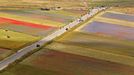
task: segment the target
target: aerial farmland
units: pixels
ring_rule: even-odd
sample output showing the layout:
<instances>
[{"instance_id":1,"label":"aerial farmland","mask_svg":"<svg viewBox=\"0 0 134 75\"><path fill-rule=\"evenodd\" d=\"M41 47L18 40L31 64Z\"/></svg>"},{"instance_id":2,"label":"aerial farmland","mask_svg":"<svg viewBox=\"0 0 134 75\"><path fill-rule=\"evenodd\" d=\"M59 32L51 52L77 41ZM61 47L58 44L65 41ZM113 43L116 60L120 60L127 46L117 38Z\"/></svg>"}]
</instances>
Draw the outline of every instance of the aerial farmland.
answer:
<instances>
[{"instance_id":1,"label":"aerial farmland","mask_svg":"<svg viewBox=\"0 0 134 75\"><path fill-rule=\"evenodd\" d=\"M14 1L10 0L0 0L0 7L0 75L133 75L134 73L134 13L134 9L133 5L134 1L130 0L76 0L18 0ZM88 18L83 19L85 15Z\"/></svg>"}]
</instances>

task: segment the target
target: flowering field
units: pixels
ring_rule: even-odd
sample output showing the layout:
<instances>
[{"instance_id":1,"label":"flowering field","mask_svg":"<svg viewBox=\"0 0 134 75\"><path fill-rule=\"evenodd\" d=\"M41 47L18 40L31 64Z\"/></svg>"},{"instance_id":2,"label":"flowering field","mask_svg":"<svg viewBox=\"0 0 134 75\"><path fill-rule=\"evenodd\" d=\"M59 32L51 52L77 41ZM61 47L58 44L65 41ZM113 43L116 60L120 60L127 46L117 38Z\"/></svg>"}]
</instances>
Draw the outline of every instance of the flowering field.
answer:
<instances>
[{"instance_id":1,"label":"flowering field","mask_svg":"<svg viewBox=\"0 0 134 75\"><path fill-rule=\"evenodd\" d=\"M112 13L108 12L103 15L101 16L103 17L115 19L122 20L129 21L133 22L134 20L134 15L121 14L117 13Z\"/></svg>"},{"instance_id":2,"label":"flowering field","mask_svg":"<svg viewBox=\"0 0 134 75\"><path fill-rule=\"evenodd\" d=\"M82 27L81 31L89 33L99 34L106 35L118 38L122 39L133 40L134 40L134 34L133 36L134 32L134 28L132 27L123 26L109 23L101 22L93 21L95 22L93 22L89 24L83 28Z\"/></svg>"},{"instance_id":3,"label":"flowering field","mask_svg":"<svg viewBox=\"0 0 134 75\"><path fill-rule=\"evenodd\" d=\"M79 27L79 28L71 32L70 32L63 36L58 39L54 40L54 42L47 46L42 49L38 52L29 57L19 64L5 72L1 73L4 74L9 74L18 75L16 74L23 75L23 74L28 75L55 75L103 75L133 75L134 73L134 57L134 50L134 35L133 37L134 30L133 26L129 26L134 24L130 23L129 22L130 25L123 24L121 23L125 21L119 20L118 21L111 19L103 21L100 19L103 18L99 13L97 16ZM20 70L18 72L18 69L22 69Z\"/></svg>"},{"instance_id":4,"label":"flowering field","mask_svg":"<svg viewBox=\"0 0 134 75\"><path fill-rule=\"evenodd\" d=\"M66 25L75 19L79 17L84 13L80 11L78 11L80 12L76 14L76 13L68 11L69 10L63 10L55 11L53 10L49 11L33 10L0 10L0 27L4 29L8 29L10 30L19 32L32 35L35 36L46 36L48 35L59 28Z\"/></svg>"},{"instance_id":5,"label":"flowering field","mask_svg":"<svg viewBox=\"0 0 134 75\"><path fill-rule=\"evenodd\" d=\"M82 13L81 12L76 14L77 13L72 12L65 10L67 11L62 10L58 11L50 11L32 10L0 10L0 53L0 60L4 58L5 58L11 54L15 53L15 52L21 48L29 45L37 41L43 37L45 37L55 31L61 27L66 25L72 21L80 16L81 16Z\"/></svg>"}]
</instances>

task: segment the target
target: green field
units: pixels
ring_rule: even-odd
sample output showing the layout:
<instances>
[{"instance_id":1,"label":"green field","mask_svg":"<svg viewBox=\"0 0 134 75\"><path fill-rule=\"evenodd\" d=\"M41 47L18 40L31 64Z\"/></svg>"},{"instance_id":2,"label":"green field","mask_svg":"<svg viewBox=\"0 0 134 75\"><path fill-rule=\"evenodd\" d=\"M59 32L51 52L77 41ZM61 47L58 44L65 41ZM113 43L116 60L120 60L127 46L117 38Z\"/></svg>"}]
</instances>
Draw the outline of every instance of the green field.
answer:
<instances>
[{"instance_id":1,"label":"green field","mask_svg":"<svg viewBox=\"0 0 134 75\"><path fill-rule=\"evenodd\" d=\"M0 29L0 47L3 48L15 50L23 47L24 46L28 45L40 39L40 37L36 37L21 33L15 32L13 31Z\"/></svg>"}]
</instances>

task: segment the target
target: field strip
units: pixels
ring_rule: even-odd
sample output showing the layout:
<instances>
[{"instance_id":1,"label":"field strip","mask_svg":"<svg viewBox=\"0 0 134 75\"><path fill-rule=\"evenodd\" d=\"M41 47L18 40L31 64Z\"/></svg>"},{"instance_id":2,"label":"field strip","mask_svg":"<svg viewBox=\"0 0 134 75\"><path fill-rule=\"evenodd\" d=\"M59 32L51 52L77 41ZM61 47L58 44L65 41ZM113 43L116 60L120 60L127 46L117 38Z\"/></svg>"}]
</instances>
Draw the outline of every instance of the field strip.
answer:
<instances>
[{"instance_id":1,"label":"field strip","mask_svg":"<svg viewBox=\"0 0 134 75\"><path fill-rule=\"evenodd\" d=\"M36 28L46 29L53 28L53 27L46 25L42 25L30 23L21 21L17 21L12 19L2 18L0 16L0 23L2 22L14 24L13 25L16 24L14 25L27 26L31 27ZM3 25L4 25L5 24L3 24ZM1 24L1 25L2 25L2 24Z\"/></svg>"},{"instance_id":2,"label":"field strip","mask_svg":"<svg viewBox=\"0 0 134 75\"><path fill-rule=\"evenodd\" d=\"M122 20L112 19L100 17L95 17L96 19L94 20L107 23L115 24L123 26L134 27L134 22L124 21Z\"/></svg>"},{"instance_id":3,"label":"field strip","mask_svg":"<svg viewBox=\"0 0 134 75\"><path fill-rule=\"evenodd\" d=\"M47 11L43 11L41 12L52 14L56 14L66 16L68 16L73 17L71 16L76 17L81 16L78 14L74 13L62 10L59 11L55 11L51 10L53 11L49 11L45 12ZM27 11L30 12L32 11Z\"/></svg>"},{"instance_id":4,"label":"field strip","mask_svg":"<svg viewBox=\"0 0 134 75\"><path fill-rule=\"evenodd\" d=\"M130 14L127 14L122 12L110 11L111 10L105 12L115 13L113 14L118 14L127 15L134 16L134 15Z\"/></svg>"},{"instance_id":5,"label":"field strip","mask_svg":"<svg viewBox=\"0 0 134 75\"><path fill-rule=\"evenodd\" d=\"M109 61L118 63L126 65L134 66L134 57L123 55L112 53L107 52L103 51L95 50L83 47L78 46L80 47L77 46L67 45L66 46L63 44L55 43L50 45L47 47L47 48L58 51L69 53L79 55L88 57L92 57L98 59Z\"/></svg>"},{"instance_id":6,"label":"field strip","mask_svg":"<svg viewBox=\"0 0 134 75\"><path fill-rule=\"evenodd\" d=\"M53 14L53 13L62 15L66 16L70 16L77 17L81 15L74 13L61 10L59 11L50 11L49 13Z\"/></svg>"},{"instance_id":7,"label":"field strip","mask_svg":"<svg viewBox=\"0 0 134 75\"><path fill-rule=\"evenodd\" d=\"M104 35L103 36L101 35L101 38L97 36L96 37L98 37L98 38L94 38L94 37L88 37L94 41L98 41L99 40L99 41L103 41L103 42L105 41L105 42L107 42L107 43L120 44L121 45L131 46L132 47L134 46L134 42L131 41L126 41L124 40L123 42L122 40L116 38L114 38L110 36ZM89 34L90 35L88 32L83 32L83 31L76 31L75 33L77 32L77 33L84 33L84 34ZM61 39L57 40L60 41ZM98 34L95 34L95 35L98 35ZM109 37L108 39L107 37ZM98 39L98 38L100 38ZM100 36L100 35L99 35ZM64 40L63 40L64 41Z\"/></svg>"},{"instance_id":8,"label":"field strip","mask_svg":"<svg viewBox=\"0 0 134 75\"><path fill-rule=\"evenodd\" d=\"M22 21L32 23L44 25L47 25L55 27L59 27L65 25L62 23L57 22L46 20L38 19L32 18L21 16L19 16L11 14L4 13L0 13L0 17L8 18L13 19L20 21Z\"/></svg>"}]
</instances>

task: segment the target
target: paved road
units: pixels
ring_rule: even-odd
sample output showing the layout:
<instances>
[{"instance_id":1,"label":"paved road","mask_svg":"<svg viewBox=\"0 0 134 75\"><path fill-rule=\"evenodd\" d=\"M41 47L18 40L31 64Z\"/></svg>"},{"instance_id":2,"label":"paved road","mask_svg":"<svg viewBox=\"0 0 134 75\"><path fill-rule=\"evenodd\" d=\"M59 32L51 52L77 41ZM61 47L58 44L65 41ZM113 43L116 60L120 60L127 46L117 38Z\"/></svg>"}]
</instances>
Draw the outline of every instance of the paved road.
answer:
<instances>
[{"instance_id":1,"label":"paved road","mask_svg":"<svg viewBox=\"0 0 134 75\"><path fill-rule=\"evenodd\" d=\"M107 8L95 8L93 9L87 14L83 16L79 19L78 19L67 25L62 28L58 29L58 30L51 34L46 37L45 37L39 41L35 43L34 43L31 45L23 48L19 50L18 51L18 52L14 53L16 54L13 54L10 56L1 61L0 62L0 70L3 70L4 69L9 65L14 62L18 59L19 59L23 56L27 54L29 52L33 51L35 49L40 48L38 47L42 46L47 43L59 36L60 36L64 33L68 31L70 29L82 22L86 20L96 14L100 11L104 10L105 9Z\"/></svg>"}]
</instances>

